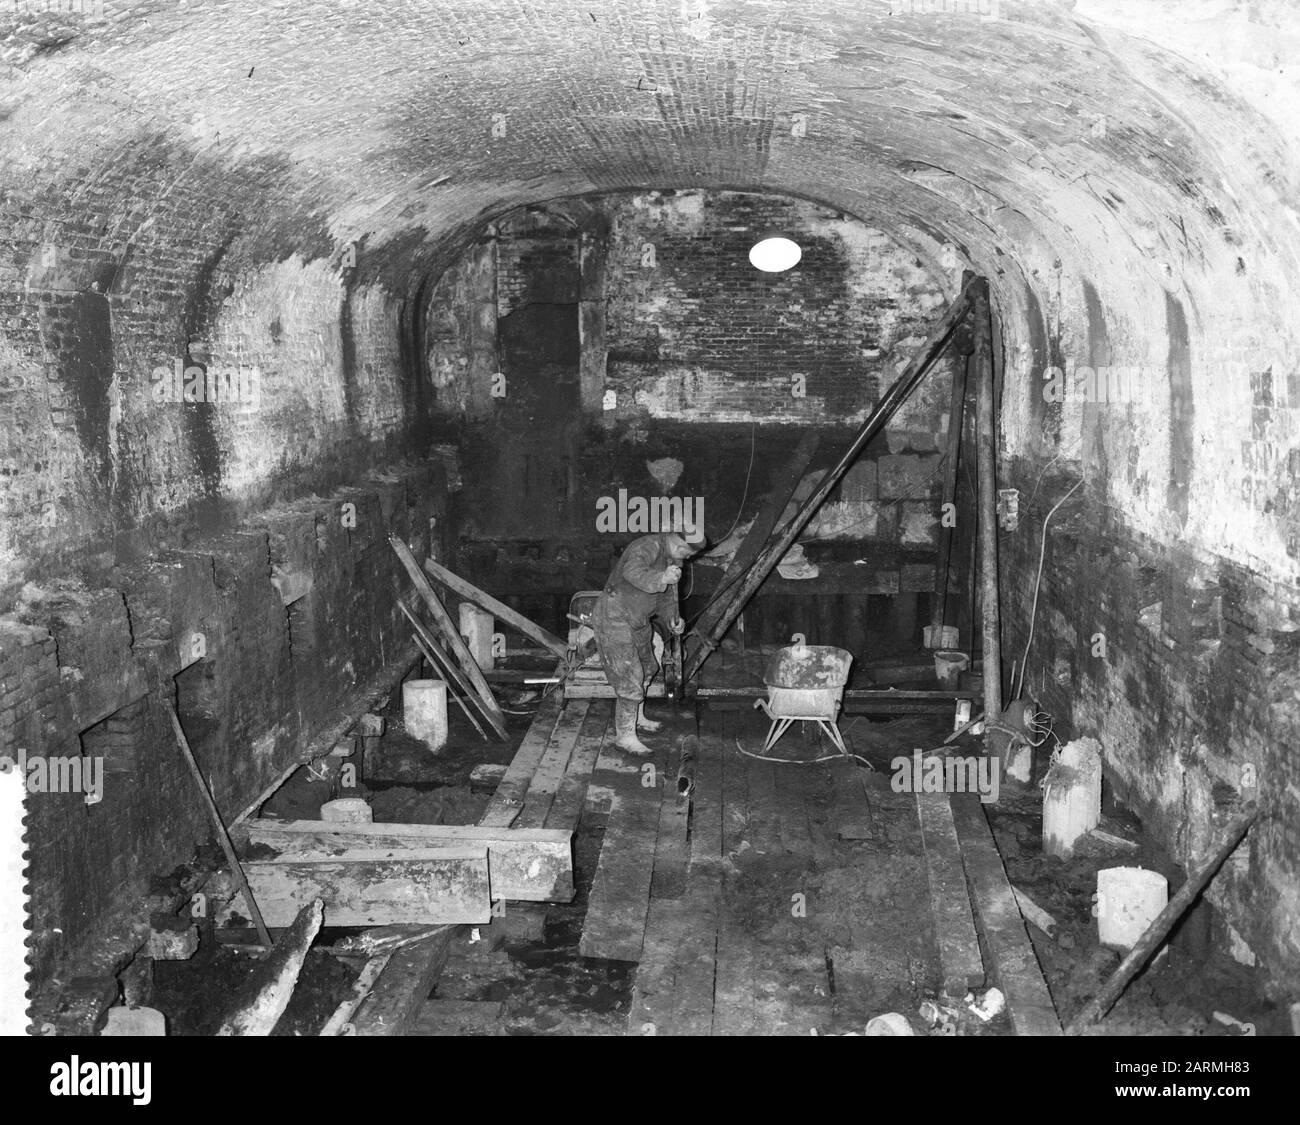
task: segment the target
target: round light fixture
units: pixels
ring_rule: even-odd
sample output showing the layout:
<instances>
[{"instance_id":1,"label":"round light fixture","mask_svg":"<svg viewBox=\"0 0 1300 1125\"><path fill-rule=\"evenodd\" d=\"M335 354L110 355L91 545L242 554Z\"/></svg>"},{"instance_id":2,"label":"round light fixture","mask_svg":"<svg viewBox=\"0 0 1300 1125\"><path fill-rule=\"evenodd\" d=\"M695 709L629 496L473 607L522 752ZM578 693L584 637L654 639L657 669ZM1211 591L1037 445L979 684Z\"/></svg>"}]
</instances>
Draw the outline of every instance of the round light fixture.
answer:
<instances>
[{"instance_id":1,"label":"round light fixture","mask_svg":"<svg viewBox=\"0 0 1300 1125\"><path fill-rule=\"evenodd\" d=\"M749 260L754 267L764 272L775 273L784 272L790 269L800 261L802 254L800 246L790 238L779 235L774 235L763 238L752 246L749 252Z\"/></svg>"}]
</instances>

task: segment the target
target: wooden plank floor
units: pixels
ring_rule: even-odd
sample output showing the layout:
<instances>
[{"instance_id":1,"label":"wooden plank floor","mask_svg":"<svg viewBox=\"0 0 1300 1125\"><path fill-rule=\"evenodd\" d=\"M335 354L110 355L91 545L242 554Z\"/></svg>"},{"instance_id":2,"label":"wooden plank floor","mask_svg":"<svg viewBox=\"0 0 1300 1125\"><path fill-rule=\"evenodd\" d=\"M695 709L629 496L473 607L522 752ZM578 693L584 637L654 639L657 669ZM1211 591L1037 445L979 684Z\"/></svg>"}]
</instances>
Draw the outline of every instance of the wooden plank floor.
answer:
<instances>
[{"instance_id":1,"label":"wooden plank floor","mask_svg":"<svg viewBox=\"0 0 1300 1125\"><path fill-rule=\"evenodd\" d=\"M921 999L983 977L965 888L971 872L987 902L1000 890L990 842L955 823L945 795L932 802L892 791L889 775L864 770L843 759L797 766L755 759L768 723L754 712L700 707L696 787L687 819L675 808L677 755L684 730L679 725L647 740L658 748L651 758L632 758L613 746L609 700L572 700L543 707L506 775L510 784L488 810L492 820L573 830L581 819L604 827L578 948L583 957L638 963L625 1031L642 1035L756 1035L860 1032L868 1018L893 1010L915 1018ZM823 735L796 724L781 742L782 756L808 760L829 752ZM982 906L1010 963L1018 952L1015 919ZM964 855L968 837L977 839L974 858Z\"/></svg>"},{"instance_id":2,"label":"wooden plank floor","mask_svg":"<svg viewBox=\"0 0 1300 1125\"><path fill-rule=\"evenodd\" d=\"M913 1013L922 988L937 984L938 964L930 919L923 846L914 803L889 792L876 811L868 807L866 773L844 761L794 766L757 761L737 748L760 746L764 724L751 714L701 709L699 766L690 827L690 863L680 897L651 897L628 1029L630 1034L803 1035L857 1029L887 1001ZM856 957L857 975L847 970L837 992L829 962L834 948ZM819 757L825 746L792 733L786 738L796 756ZM862 825L889 827L889 835L863 832Z\"/></svg>"}]
</instances>

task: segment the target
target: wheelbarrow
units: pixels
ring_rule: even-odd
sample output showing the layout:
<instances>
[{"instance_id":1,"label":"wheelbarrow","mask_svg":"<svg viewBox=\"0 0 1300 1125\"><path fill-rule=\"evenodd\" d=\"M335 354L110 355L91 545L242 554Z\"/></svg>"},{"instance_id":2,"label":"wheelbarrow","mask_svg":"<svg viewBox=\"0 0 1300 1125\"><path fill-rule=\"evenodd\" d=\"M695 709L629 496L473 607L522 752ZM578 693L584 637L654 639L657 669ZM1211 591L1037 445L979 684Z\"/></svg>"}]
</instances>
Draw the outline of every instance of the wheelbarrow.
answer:
<instances>
[{"instance_id":1,"label":"wheelbarrow","mask_svg":"<svg viewBox=\"0 0 1300 1125\"><path fill-rule=\"evenodd\" d=\"M836 723L853 654L834 646L807 646L803 634L794 634L791 645L778 650L769 663L763 677L768 691L767 698L755 700L755 707L763 710L772 722L763 747L764 755L769 752L794 722L815 722L841 753L850 756Z\"/></svg>"}]
</instances>

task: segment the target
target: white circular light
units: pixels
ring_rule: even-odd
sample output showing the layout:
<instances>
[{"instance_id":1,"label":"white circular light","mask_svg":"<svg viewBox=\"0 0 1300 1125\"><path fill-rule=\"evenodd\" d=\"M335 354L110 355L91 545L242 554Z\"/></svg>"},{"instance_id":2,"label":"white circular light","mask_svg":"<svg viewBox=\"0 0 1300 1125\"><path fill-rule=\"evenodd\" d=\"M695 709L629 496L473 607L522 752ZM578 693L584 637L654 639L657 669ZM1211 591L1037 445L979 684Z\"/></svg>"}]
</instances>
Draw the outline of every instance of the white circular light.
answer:
<instances>
[{"instance_id":1,"label":"white circular light","mask_svg":"<svg viewBox=\"0 0 1300 1125\"><path fill-rule=\"evenodd\" d=\"M778 236L764 238L753 245L749 252L749 260L754 267L762 271L775 273L787 271L800 261L802 254L800 246L789 238Z\"/></svg>"}]
</instances>

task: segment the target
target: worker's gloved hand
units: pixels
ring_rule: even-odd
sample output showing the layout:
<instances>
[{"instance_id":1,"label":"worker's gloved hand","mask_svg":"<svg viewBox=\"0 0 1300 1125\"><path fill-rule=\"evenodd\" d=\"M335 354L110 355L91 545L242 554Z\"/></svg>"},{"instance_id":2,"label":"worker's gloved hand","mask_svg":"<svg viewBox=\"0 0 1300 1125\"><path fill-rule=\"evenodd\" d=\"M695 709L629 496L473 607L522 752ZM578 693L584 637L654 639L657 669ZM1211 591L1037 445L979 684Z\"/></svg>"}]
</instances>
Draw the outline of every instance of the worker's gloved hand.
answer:
<instances>
[{"instance_id":1,"label":"worker's gloved hand","mask_svg":"<svg viewBox=\"0 0 1300 1125\"><path fill-rule=\"evenodd\" d=\"M665 583L670 585L679 581L682 574L682 570L680 566L674 564L666 567L663 573Z\"/></svg>"},{"instance_id":2,"label":"worker's gloved hand","mask_svg":"<svg viewBox=\"0 0 1300 1125\"><path fill-rule=\"evenodd\" d=\"M678 636L683 634L686 626L684 620L680 617L675 617L669 623L669 627L673 635Z\"/></svg>"}]
</instances>

